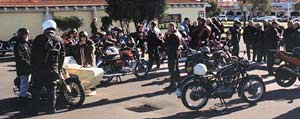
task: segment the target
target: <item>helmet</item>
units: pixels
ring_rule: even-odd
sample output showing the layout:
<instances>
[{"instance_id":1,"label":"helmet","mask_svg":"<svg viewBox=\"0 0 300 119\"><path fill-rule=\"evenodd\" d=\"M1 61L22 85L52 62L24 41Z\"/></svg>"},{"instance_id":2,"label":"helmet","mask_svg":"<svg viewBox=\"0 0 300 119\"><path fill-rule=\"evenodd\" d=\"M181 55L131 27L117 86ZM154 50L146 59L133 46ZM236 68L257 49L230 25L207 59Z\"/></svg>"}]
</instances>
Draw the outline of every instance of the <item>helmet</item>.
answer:
<instances>
[{"instance_id":1,"label":"helmet","mask_svg":"<svg viewBox=\"0 0 300 119\"><path fill-rule=\"evenodd\" d=\"M178 29L180 31L185 31L185 27L181 25Z\"/></svg>"},{"instance_id":2,"label":"helmet","mask_svg":"<svg viewBox=\"0 0 300 119\"><path fill-rule=\"evenodd\" d=\"M110 47L104 52L108 55L119 55L119 50L117 48L113 47Z\"/></svg>"},{"instance_id":3,"label":"helmet","mask_svg":"<svg viewBox=\"0 0 300 119\"><path fill-rule=\"evenodd\" d=\"M17 32L18 36L22 36L26 34L29 34L29 30L26 28L20 28L20 30L19 28Z\"/></svg>"},{"instance_id":4,"label":"helmet","mask_svg":"<svg viewBox=\"0 0 300 119\"><path fill-rule=\"evenodd\" d=\"M200 50L205 53L210 53L210 48L207 46L203 47L202 46Z\"/></svg>"},{"instance_id":5,"label":"helmet","mask_svg":"<svg viewBox=\"0 0 300 119\"><path fill-rule=\"evenodd\" d=\"M299 57L300 55L300 47L297 47L292 50L293 55L296 55L294 56Z\"/></svg>"},{"instance_id":6,"label":"helmet","mask_svg":"<svg viewBox=\"0 0 300 119\"><path fill-rule=\"evenodd\" d=\"M88 33L85 31L81 31L79 34L79 38L84 37L88 37Z\"/></svg>"},{"instance_id":7,"label":"helmet","mask_svg":"<svg viewBox=\"0 0 300 119\"><path fill-rule=\"evenodd\" d=\"M42 27L43 25L43 31L44 31L50 28L57 29L57 25L55 21L51 20L47 20L43 23Z\"/></svg>"},{"instance_id":8,"label":"helmet","mask_svg":"<svg viewBox=\"0 0 300 119\"><path fill-rule=\"evenodd\" d=\"M201 63L198 64L193 67L194 73L196 75L202 76L206 74L207 73L207 69L206 65L205 65Z\"/></svg>"}]
</instances>

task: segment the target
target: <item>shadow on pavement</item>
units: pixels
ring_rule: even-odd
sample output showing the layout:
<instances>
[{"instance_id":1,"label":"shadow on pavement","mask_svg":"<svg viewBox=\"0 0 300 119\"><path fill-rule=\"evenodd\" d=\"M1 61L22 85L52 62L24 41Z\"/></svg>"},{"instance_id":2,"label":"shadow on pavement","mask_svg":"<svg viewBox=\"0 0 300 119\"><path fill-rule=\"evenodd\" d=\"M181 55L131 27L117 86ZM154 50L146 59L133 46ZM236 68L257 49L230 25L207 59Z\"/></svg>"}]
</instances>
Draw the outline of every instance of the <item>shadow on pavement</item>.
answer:
<instances>
[{"instance_id":1,"label":"shadow on pavement","mask_svg":"<svg viewBox=\"0 0 300 119\"><path fill-rule=\"evenodd\" d=\"M45 115L50 115L50 114L46 112L49 112L49 107L46 105L48 104L47 101L41 101L40 111L39 115L35 116L31 116L30 113L31 109L31 104L32 104L31 100L29 100L26 102L21 103L18 97L12 97L14 98L9 98L0 100L0 116L3 116L10 119L10 118L15 119L23 118L34 117ZM59 98L57 104L57 112L54 114L62 113L73 110L73 108L71 108L67 107L63 102L62 99Z\"/></svg>"},{"instance_id":2,"label":"shadow on pavement","mask_svg":"<svg viewBox=\"0 0 300 119\"><path fill-rule=\"evenodd\" d=\"M0 57L0 63L11 62L15 61L15 58L13 56L9 55L9 56Z\"/></svg>"},{"instance_id":3,"label":"shadow on pavement","mask_svg":"<svg viewBox=\"0 0 300 119\"><path fill-rule=\"evenodd\" d=\"M252 107L252 106L245 104L247 105L235 106L237 107L227 108L229 109L219 111L214 109L209 110L197 111L184 112L178 113L177 114L165 117L157 118L146 118L149 119L195 119L193 118L208 119L214 117L222 116L225 115L235 112L239 111Z\"/></svg>"},{"instance_id":4,"label":"shadow on pavement","mask_svg":"<svg viewBox=\"0 0 300 119\"><path fill-rule=\"evenodd\" d=\"M161 95L168 93L168 92L163 90L161 91L160 91L149 93L137 95L121 98L112 100L106 99L104 99L94 102L82 105L80 108L88 108L100 106L105 105L120 103L125 101L129 101L135 99L145 97L145 98L149 98Z\"/></svg>"},{"instance_id":5,"label":"shadow on pavement","mask_svg":"<svg viewBox=\"0 0 300 119\"><path fill-rule=\"evenodd\" d=\"M299 107L297 108L296 108L292 110L277 117L273 118L274 119L299 119L299 117L300 107Z\"/></svg>"},{"instance_id":6,"label":"shadow on pavement","mask_svg":"<svg viewBox=\"0 0 300 119\"><path fill-rule=\"evenodd\" d=\"M120 85L126 83L137 82L142 81L151 80L162 77L167 76L170 74L167 72L163 72L161 73L150 73L146 76L142 78L136 78L128 79L124 81L119 82L115 82L106 84L101 84L97 86L97 88L106 87L113 85ZM115 81L115 78L112 80Z\"/></svg>"}]
</instances>

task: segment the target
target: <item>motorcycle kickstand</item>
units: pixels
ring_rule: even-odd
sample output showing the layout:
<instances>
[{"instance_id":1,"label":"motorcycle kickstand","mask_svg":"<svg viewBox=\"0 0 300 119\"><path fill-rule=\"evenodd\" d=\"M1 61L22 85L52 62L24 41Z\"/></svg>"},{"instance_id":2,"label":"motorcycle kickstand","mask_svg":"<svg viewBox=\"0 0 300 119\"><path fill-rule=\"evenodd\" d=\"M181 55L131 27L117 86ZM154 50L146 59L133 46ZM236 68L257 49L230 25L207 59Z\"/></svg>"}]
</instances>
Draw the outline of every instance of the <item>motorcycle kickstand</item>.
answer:
<instances>
[{"instance_id":1,"label":"motorcycle kickstand","mask_svg":"<svg viewBox=\"0 0 300 119\"><path fill-rule=\"evenodd\" d=\"M224 98L220 98L220 101L223 107L224 105L226 110L227 108L228 110L228 106Z\"/></svg>"}]
</instances>

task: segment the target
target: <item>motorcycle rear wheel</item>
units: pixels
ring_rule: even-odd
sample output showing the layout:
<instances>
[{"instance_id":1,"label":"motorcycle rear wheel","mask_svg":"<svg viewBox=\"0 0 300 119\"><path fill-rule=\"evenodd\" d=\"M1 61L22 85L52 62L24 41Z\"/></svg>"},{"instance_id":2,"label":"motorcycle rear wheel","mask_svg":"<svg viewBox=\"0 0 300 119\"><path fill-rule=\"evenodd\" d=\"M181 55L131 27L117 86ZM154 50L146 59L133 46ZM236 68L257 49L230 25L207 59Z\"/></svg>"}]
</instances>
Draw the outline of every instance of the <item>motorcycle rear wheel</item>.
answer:
<instances>
[{"instance_id":1,"label":"motorcycle rear wheel","mask_svg":"<svg viewBox=\"0 0 300 119\"><path fill-rule=\"evenodd\" d=\"M282 69L284 66L281 66L281 67L280 66L276 72L275 76L275 80L278 85L282 87L288 87L292 86L295 82L297 78L297 77L298 76L292 75L288 72L286 72L286 71Z\"/></svg>"},{"instance_id":2,"label":"motorcycle rear wheel","mask_svg":"<svg viewBox=\"0 0 300 119\"><path fill-rule=\"evenodd\" d=\"M71 90L71 92L68 91L67 86L64 86L63 89L63 95L66 103L72 107L78 107L82 105L84 103L85 99L85 93L83 89L83 88L80 83L73 80L67 80L66 83L70 88Z\"/></svg>"},{"instance_id":3,"label":"motorcycle rear wheel","mask_svg":"<svg viewBox=\"0 0 300 119\"><path fill-rule=\"evenodd\" d=\"M207 93L208 93L206 89L202 86L197 84L198 83L192 82L190 82L184 86L181 95L181 100L184 106L189 109L192 110L198 110L204 107L207 103L209 98Z\"/></svg>"}]
</instances>

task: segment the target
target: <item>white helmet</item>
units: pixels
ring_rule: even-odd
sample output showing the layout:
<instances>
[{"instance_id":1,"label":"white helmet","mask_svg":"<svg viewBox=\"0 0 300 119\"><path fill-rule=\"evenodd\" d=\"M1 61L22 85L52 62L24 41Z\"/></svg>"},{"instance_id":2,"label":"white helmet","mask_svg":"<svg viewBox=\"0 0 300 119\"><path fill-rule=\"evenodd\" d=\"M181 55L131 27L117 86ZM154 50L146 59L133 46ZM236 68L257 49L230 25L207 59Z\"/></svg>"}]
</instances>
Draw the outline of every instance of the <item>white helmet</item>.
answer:
<instances>
[{"instance_id":1,"label":"white helmet","mask_svg":"<svg viewBox=\"0 0 300 119\"><path fill-rule=\"evenodd\" d=\"M196 75L202 76L206 74L207 73L207 69L206 65L205 65L201 63L198 64L193 67L194 73Z\"/></svg>"},{"instance_id":2,"label":"white helmet","mask_svg":"<svg viewBox=\"0 0 300 119\"><path fill-rule=\"evenodd\" d=\"M44 31L49 28L52 28L57 29L57 25L55 21L51 20L47 20L43 23L42 28L43 26L43 31Z\"/></svg>"},{"instance_id":3,"label":"white helmet","mask_svg":"<svg viewBox=\"0 0 300 119\"><path fill-rule=\"evenodd\" d=\"M119 55L119 50L117 48L113 47L110 47L104 52L108 55Z\"/></svg>"}]
</instances>

